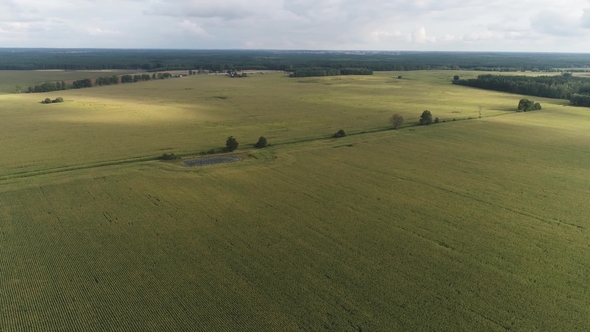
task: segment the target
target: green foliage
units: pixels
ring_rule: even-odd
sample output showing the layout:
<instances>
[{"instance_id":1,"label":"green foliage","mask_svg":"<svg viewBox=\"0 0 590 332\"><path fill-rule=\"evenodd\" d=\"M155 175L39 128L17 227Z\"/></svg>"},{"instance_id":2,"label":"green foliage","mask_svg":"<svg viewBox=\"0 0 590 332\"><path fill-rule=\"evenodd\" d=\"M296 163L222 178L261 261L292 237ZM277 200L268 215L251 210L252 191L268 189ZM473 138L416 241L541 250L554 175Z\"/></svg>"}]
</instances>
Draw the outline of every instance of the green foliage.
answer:
<instances>
[{"instance_id":1,"label":"green foliage","mask_svg":"<svg viewBox=\"0 0 590 332\"><path fill-rule=\"evenodd\" d=\"M584 102L584 95L590 96L590 85L587 78L575 77L568 73L558 76L517 76L495 75L479 75L477 79L459 80L453 81L453 84L461 85L491 90L521 94L543 97L561 99L569 99L571 105L580 106L590 106Z\"/></svg>"},{"instance_id":2,"label":"green foliage","mask_svg":"<svg viewBox=\"0 0 590 332\"><path fill-rule=\"evenodd\" d=\"M181 157L179 156L174 155L174 153L169 154L165 153L163 155L159 157L159 159L164 160L174 160L181 159Z\"/></svg>"},{"instance_id":3,"label":"green foliage","mask_svg":"<svg viewBox=\"0 0 590 332\"><path fill-rule=\"evenodd\" d=\"M28 87L28 92L31 93L39 93L56 91L61 90L65 90L65 82L61 82L57 81L59 82L45 82L40 85L36 85L33 87ZM17 86L17 90L18 92L20 87L20 86ZM20 91L22 91L21 87Z\"/></svg>"},{"instance_id":4,"label":"green foliage","mask_svg":"<svg viewBox=\"0 0 590 332\"><path fill-rule=\"evenodd\" d=\"M293 77L310 77L327 76L350 75L372 75L373 71L369 69L363 68L345 68L341 69L325 68L306 68L304 69L300 69L295 71L288 76Z\"/></svg>"},{"instance_id":5,"label":"green foliage","mask_svg":"<svg viewBox=\"0 0 590 332\"><path fill-rule=\"evenodd\" d=\"M92 82L91 80L87 78L87 79L78 80L73 82L73 88L77 89L81 88L85 88L92 87Z\"/></svg>"},{"instance_id":6,"label":"green foliage","mask_svg":"<svg viewBox=\"0 0 590 332\"><path fill-rule=\"evenodd\" d=\"M404 124L404 119L402 115L398 114L394 114L390 119L390 123L391 123L393 128L396 129L399 127Z\"/></svg>"},{"instance_id":7,"label":"green foliage","mask_svg":"<svg viewBox=\"0 0 590 332\"><path fill-rule=\"evenodd\" d=\"M441 121L439 119L437 116L434 120L434 123L437 124Z\"/></svg>"},{"instance_id":8,"label":"green foliage","mask_svg":"<svg viewBox=\"0 0 590 332\"><path fill-rule=\"evenodd\" d=\"M421 115L419 121L420 124L423 125L428 125L432 124L433 121L431 112L427 110L425 110Z\"/></svg>"},{"instance_id":9,"label":"green foliage","mask_svg":"<svg viewBox=\"0 0 590 332\"><path fill-rule=\"evenodd\" d=\"M346 134L343 129L341 129L333 135L334 138L338 138L345 137L346 135Z\"/></svg>"},{"instance_id":10,"label":"green foliage","mask_svg":"<svg viewBox=\"0 0 590 332\"><path fill-rule=\"evenodd\" d=\"M95 84L100 86L105 85L119 84L119 79L117 75L111 75L113 76L99 77L97 78L95 82Z\"/></svg>"},{"instance_id":11,"label":"green foliage","mask_svg":"<svg viewBox=\"0 0 590 332\"><path fill-rule=\"evenodd\" d=\"M458 81L460 78L460 76L458 75L454 75L453 80L454 81Z\"/></svg>"},{"instance_id":12,"label":"green foliage","mask_svg":"<svg viewBox=\"0 0 590 332\"><path fill-rule=\"evenodd\" d=\"M46 98L40 103L45 104L60 103L64 101L62 97L57 97L56 99L52 100L50 98Z\"/></svg>"},{"instance_id":13,"label":"green foliage","mask_svg":"<svg viewBox=\"0 0 590 332\"><path fill-rule=\"evenodd\" d=\"M519 111L523 111L525 112L535 110L541 110L542 107L541 107L540 103L536 102L526 99L521 99L519 102L518 107L517 107Z\"/></svg>"},{"instance_id":14,"label":"green foliage","mask_svg":"<svg viewBox=\"0 0 590 332\"><path fill-rule=\"evenodd\" d=\"M267 139L265 137L261 136L258 141L255 145L256 148L263 148L267 146Z\"/></svg>"},{"instance_id":15,"label":"green foliage","mask_svg":"<svg viewBox=\"0 0 590 332\"><path fill-rule=\"evenodd\" d=\"M233 136L229 136L226 141L226 150L230 152L231 152L237 149L239 144L236 139Z\"/></svg>"},{"instance_id":16,"label":"green foliage","mask_svg":"<svg viewBox=\"0 0 590 332\"><path fill-rule=\"evenodd\" d=\"M133 81L133 76L131 75L123 75L121 78L121 83L132 83Z\"/></svg>"},{"instance_id":17,"label":"green foliage","mask_svg":"<svg viewBox=\"0 0 590 332\"><path fill-rule=\"evenodd\" d=\"M164 73L156 73L154 78L159 79L166 79L172 77L172 74L166 72Z\"/></svg>"}]
</instances>

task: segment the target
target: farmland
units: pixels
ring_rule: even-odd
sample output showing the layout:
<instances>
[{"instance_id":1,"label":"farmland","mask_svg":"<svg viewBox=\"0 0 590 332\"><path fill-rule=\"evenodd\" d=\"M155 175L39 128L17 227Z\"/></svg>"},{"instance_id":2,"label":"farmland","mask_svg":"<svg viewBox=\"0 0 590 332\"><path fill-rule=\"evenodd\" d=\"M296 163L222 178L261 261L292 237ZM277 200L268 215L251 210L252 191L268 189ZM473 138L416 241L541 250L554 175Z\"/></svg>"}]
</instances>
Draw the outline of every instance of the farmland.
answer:
<instances>
[{"instance_id":1,"label":"farmland","mask_svg":"<svg viewBox=\"0 0 590 332\"><path fill-rule=\"evenodd\" d=\"M515 113L520 96L450 85L453 74L475 77L480 72L426 71L378 73L365 77L288 78L282 74L255 74L240 80L215 75L39 94L0 94L0 232L0 330L140 330L431 331L481 330L486 331L583 331L590 323L590 216L588 166L590 162L589 110L564 106L568 101L535 98L543 104L543 111ZM189 156L220 146L230 134L240 141L239 162L200 167L150 160L165 152ZM426 108L445 123L387 131L391 114L400 112L411 125ZM272 146L258 151L249 148L263 134ZM64 104L41 105L39 100L63 96ZM328 138L341 127L349 135L339 139ZM480 104L484 117L477 118Z\"/></svg>"}]
</instances>

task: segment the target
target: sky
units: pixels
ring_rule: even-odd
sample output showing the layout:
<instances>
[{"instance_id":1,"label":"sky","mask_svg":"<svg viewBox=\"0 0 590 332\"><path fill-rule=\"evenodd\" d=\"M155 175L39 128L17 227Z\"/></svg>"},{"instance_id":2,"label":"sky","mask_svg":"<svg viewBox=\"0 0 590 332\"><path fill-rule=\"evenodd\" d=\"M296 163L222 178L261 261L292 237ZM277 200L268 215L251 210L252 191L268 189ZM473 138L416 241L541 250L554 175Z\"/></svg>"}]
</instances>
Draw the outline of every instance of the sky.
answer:
<instances>
[{"instance_id":1,"label":"sky","mask_svg":"<svg viewBox=\"0 0 590 332\"><path fill-rule=\"evenodd\" d=\"M590 0L361 0L0 0L0 47L110 48L234 49L339 50L487 51L542 52L575 52L590 53Z\"/></svg>"}]
</instances>

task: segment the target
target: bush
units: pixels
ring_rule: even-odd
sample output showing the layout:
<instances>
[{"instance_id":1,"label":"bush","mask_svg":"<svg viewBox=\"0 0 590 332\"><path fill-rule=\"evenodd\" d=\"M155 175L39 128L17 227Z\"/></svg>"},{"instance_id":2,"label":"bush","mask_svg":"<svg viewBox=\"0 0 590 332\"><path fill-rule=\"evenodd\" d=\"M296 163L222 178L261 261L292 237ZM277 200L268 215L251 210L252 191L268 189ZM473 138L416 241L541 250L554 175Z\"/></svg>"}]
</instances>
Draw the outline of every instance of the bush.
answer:
<instances>
[{"instance_id":1,"label":"bush","mask_svg":"<svg viewBox=\"0 0 590 332\"><path fill-rule=\"evenodd\" d=\"M229 136L226 141L226 147L227 151L231 152L237 149L239 144L236 139L232 136Z\"/></svg>"},{"instance_id":2,"label":"bush","mask_svg":"<svg viewBox=\"0 0 590 332\"><path fill-rule=\"evenodd\" d=\"M455 75L453 78L453 81L457 81L461 78L460 77L459 75Z\"/></svg>"},{"instance_id":3,"label":"bush","mask_svg":"<svg viewBox=\"0 0 590 332\"><path fill-rule=\"evenodd\" d=\"M435 125L436 124L440 122L438 117L436 117L434 121Z\"/></svg>"},{"instance_id":4,"label":"bush","mask_svg":"<svg viewBox=\"0 0 590 332\"><path fill-rule=\"evenodd\" d=\"M182 158L179 156L174 155L174 153L168 154L164 153L159 159L164 160L176 160Z\"/></svg>"},{"instance_id":5,"label":"bush","mask_svg":"<svg viewBox=\"0 0 590 332\"><path fill-rule=\"evenodd\" d=\"M432 115L430 111L426 110L421 114L419 121L421 125L428 125L432 124Z\"/></svg>"},{"instance_id":6,"label":"bush","mask_svg":"<svg viewBox=\"0 0 590 332\"><path fill-rule=\"evenodd\" d=\"M394 129L396 129L402 125L403 125L404 121L404 117L399 114L394 114L390 119L390 121Z\"/></svg>"},{"instance_id":7,"label":"bush","mask_svg":"<svg viewBox=\"0 0 590 332\"><path fill-rule=\"evenodd\" d=\"M402 79L403 78L400 74L400 76L398 76L398 79Z\"/></svg>"},{"instance_id":8,"label":"bush","mask_svg":"<svg viewBox=\"0 0 590 332\"><path fill-rule=\"evenodd\" d=\"M267 145L267 139L265 137L261 136L258 141L255 145L256 148L265 148Z\"/></svg>"},{"instance_id":9,"label":"bush","mask_svg":"<svg viewBox=\"0 0 590 332\"><path fill-rule=\"evenodd\" d=\"M211 149L207 151L206 154L214 154L215 153L215 149Z\"/></svg>"},{"instance_id":10,"label":"bush","mask_svg":"<svg viewBox=\"0 0 590 332\"><path fill-rule=\"evenodd\" d=\"M42 103L46 104L50 104L51 103L51 99L50 98L46 98Z\"/></svg>"},{"instance_id":11,"label":"bush","mask_svg":"<svg viewBox=\"0 0 590 332\"><path fill-rule=\"evenodd\" d=\"M334 138L338 138L345 137L346 135L343 129L341 129L333 135Z\"/></svg>"}]
</instances>

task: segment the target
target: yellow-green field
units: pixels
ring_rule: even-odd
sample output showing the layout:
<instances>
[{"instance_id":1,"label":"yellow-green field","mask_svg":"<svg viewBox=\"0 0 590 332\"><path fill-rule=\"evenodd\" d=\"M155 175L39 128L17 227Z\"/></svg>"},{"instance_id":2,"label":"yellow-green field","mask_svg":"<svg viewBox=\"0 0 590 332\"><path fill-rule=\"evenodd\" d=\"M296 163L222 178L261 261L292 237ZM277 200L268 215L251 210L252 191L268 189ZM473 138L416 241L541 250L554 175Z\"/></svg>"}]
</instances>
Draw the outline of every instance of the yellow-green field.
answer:
<instances>
[{"instance_id":1,"label":"yellow-green field","mask_svg":"<svg viewBox=\"0 0 590 332\"><path fill-rule=\"evenodd\" d=\"M222 76L205 76L68 91L58 94L0 95L0 239L0 331L46 330L383 331L585 331L590 324L590 134L590 109L566 107L567 101L540 99L543 111L514 113L519 96L465 88L448 84L457 71L433 72L378 73L374 76L291 79L277 73L233 80ZM238 138L242 162L193 168L157 161L121 162L173 152L186 155L221 147L229 134ZM407 126L398 130L384 130L392 113L403 113L407 123L415 122L425 108L446 122L426 127ZM263 134L272 147L255 151L248 148ZM339 139L324 139L342 127L348 133L368 132ZM46 97L64 96L65 104L38 104ZM478 120L478 105L483 106L483 118Z\"/></svg>"}]
</instances>

